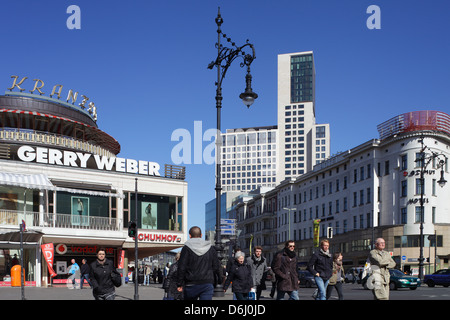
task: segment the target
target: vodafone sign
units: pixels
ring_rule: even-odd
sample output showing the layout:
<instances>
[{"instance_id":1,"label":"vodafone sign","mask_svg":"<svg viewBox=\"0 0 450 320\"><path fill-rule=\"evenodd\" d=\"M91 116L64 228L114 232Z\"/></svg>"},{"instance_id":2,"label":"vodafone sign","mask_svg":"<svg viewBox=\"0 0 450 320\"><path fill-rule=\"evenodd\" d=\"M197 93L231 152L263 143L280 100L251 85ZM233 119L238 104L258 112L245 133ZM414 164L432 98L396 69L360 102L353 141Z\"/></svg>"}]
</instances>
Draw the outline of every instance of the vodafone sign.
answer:
<instances>
[{"instance_id":1,"label":"vodafone sign","mask_svg":"<svg viewBox=\"0 0 450 320\"><path fill-rule=\"evenodd\" d=\"M59 254L61 254L61 255L66 253L67 251L67 246L64 244L60 244L56 245L55 251Z\"/></svg>"}]
</instances>

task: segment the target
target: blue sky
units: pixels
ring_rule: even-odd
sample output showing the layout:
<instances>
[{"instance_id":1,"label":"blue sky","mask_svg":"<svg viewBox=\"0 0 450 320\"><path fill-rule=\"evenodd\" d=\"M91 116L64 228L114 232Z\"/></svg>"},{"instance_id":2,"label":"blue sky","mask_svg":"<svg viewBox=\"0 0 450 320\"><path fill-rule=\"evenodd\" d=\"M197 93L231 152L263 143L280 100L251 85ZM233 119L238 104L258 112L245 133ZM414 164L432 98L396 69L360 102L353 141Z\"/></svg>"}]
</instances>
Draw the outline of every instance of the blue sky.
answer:
<instances>
[{"instance_id":1,"label":"blue sky","mask_svg":"<svg viewBox=\"0 0 450 320\"><path fill-rule=\"evenodd\" d=\"M222 129L243 127L273 125L277 124L277 54L314 50L316 70L316 123L330 123L332 153L344 151L378 136L376 125L396 115L415 110L437 110L449 113L450 41L450 2L443 0L426 1L356 0L190 0L145 1L24 0L3 2L0 13L0 90L2 94L12 83L11 75L29 76L24 86L31 91L32 79L38 78L44 80L47 97L55 84L63 84L63 93L72 89L90 97L97 107L99 128L118 140L122 148L120 156L132 159L154 161L163 165L172 163L171 151L179 143L170 139L175 129L185 129L192 133L192 143L202 137L194 136L194 121L201 121L203 132L216 126L215 87L216 72L206 68L216 57L215 43L217 39L215 19L219 5L224 21L221 29L240 46L248 39L256 48L256 60L252 63L253 89L259 96L254 105L248 110L237 97L244 89L245 70L240 68L237 61L230 67L223 85ZM214 198L214 164L187 164L189 225L204 226L204 204ZM66 22L71 15L65 12L70 5L77 5L81 10L81 30L68 30ZM378 5L381 15L381 29L368 30L366 22L372 15L365 12L370 5ZM203 142L204 148L211 142Z\"/></svg>"}]
</instances>

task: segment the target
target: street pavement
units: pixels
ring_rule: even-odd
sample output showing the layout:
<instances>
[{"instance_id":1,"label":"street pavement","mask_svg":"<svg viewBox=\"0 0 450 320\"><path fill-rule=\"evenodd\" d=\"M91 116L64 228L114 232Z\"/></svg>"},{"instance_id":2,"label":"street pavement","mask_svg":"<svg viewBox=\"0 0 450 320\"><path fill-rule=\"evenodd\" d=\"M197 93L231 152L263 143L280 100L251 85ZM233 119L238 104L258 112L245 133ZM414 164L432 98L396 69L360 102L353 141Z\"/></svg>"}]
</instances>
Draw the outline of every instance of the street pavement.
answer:
<instances>
[{"instance_id":1,"label":"street pavement","mask_svg":"<svg viewBox=\"0 0 450 320\"><path fill-rule=\"evenodd\" d=\"M87 284L82 290L78 289L70 289L66 286L50 287L46 288L28 287L24 287L24 292L25 300L47 300L51 301L62 300L94 300L91 290ZM434 289L424 285L415 290L403 289L395 290L390 292L390 300L450 300L450 288L445 288L437 285ZM370 290L364 290L360 284L343 284L344 300L360 300L373 301L373 296ZM138 300L163 300L164 292L160 284L152 284L148 286L138 286ZM134 300L135 288L133 284L129 282L116 289L116 300L123 301L129 301ZM0 287L0 301L21 300L22 296L20 287ZM301 287L299 290L299 299L303 301L313 301L312 294L316 288L307 288ZM271 283L267 282L267 290L263 290L262 294L261 301L266 303L275 299L270 298ZM222 297L214 297L213 300L218 301L229 301L233 300L233 295L230 288ZM337 291L333 290L330 300L338 300Z\"/></svg>"}]
</instances>

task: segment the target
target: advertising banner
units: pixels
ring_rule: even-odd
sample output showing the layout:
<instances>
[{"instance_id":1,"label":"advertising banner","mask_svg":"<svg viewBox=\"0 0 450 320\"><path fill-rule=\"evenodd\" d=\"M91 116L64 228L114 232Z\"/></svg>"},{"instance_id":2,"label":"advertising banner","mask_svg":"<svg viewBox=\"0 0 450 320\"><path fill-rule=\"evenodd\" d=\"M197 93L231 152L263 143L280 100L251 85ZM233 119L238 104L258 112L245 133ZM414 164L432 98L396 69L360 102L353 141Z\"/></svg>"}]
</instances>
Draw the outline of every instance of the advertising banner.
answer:
<instances>
[{"instance_id":1,"label":"advertising banner","mask_svg":"<svg viewBox=\"0 0 450 320\"><path fill-rule=\"evenodd\" d=\"M41 248L46 261L47 261L48 268L50 275L50 277L53 277L57 275L53 269L54 249L53 243L47 243L49 244L45 244L41 245Z\"/></svg>"},{"instance_id":2,"label":"advertising banner","mask_svg":"<svg viewBox=\"0 0 450 320\"><path fill-rule=\"evenodd\" d=\"M313 223L314 227L314 231L313 246L315 247L319 247L319 231L320 219L315 219Z\"/></svg>"}]
</instances>

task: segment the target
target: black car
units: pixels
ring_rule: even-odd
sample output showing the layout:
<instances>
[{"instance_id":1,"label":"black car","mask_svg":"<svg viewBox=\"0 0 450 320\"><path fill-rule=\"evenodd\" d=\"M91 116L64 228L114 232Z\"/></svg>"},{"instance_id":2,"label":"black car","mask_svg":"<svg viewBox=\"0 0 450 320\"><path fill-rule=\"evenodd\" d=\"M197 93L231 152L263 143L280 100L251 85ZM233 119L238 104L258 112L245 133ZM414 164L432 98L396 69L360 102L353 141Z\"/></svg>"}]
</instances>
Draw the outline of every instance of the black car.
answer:
<instances>
[{"instance_id":1,"label":"black car","mask_svg":"<svg viewBox=\"0 0 450 320\"><path fill-rule=\"evenodd\" d=\"M315 286L316 286L315 280L314 277L309 271L305 270L299 270L298 273L299 280L300 282L300 286L304 286L308 288Z\"/></svg>"}]
</instances>

